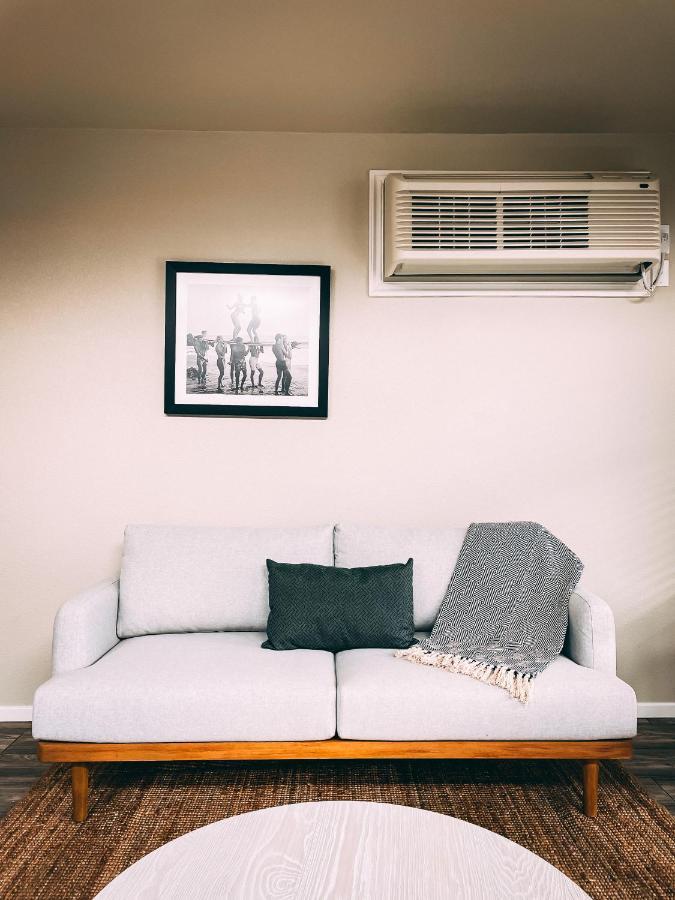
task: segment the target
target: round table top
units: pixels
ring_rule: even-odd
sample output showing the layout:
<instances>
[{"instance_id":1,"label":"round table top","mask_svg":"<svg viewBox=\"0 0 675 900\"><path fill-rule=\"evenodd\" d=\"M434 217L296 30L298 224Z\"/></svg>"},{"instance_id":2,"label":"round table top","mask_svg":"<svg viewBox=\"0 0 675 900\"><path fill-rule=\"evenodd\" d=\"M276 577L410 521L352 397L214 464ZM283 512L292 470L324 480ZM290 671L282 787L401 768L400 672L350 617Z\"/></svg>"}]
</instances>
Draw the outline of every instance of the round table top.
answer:
<instances>
[{"instance_id":1,"label":"round table top","mask_svg":"<svg viewBox=\"0 0 675 900\"><path fill-rule=\"evenodd\" d=\"M499 835L459 819L411 807L375 802L348 801L300 803L263 809L228 818L193 831L160 847L125 870L99 893L96 900L150 900L203 900L207 898L282 898L290 900L365 898L372 900L400 898L490 900L514 898L589 900L588 895L558 870L533 853Z\"/></svg>"}]
</instances>

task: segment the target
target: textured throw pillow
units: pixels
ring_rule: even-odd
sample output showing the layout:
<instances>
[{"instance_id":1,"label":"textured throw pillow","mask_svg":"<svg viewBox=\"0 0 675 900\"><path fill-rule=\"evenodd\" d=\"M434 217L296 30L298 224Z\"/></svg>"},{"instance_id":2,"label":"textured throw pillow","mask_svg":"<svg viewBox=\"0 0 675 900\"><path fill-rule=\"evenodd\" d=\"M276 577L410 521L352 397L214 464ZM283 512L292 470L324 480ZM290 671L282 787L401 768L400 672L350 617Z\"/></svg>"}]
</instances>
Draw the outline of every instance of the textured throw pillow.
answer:
<instances>
[{"instance_id":1,"label":"textured throw pillow","mask_svg":"<svg viewBox=\"0 0 675 900\"><path fill-rule=\"evenodd\" d=\"M268 639L261 646L272 650L317 649L335 652L358 648L406 648L414 644L412 562L357 568L344 568L311 564L286 564L267 559L270 613L267 628Z\"/></svg>"}]
</instances>

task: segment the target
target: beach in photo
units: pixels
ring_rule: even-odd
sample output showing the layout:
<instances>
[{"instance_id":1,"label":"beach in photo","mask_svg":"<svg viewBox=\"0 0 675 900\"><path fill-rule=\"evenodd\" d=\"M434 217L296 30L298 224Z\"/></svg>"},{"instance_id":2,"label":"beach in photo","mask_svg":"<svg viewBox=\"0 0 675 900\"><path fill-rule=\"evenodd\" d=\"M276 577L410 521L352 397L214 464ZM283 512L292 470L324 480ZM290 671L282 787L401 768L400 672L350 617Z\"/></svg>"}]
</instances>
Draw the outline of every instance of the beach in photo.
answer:
<instances>
[{"instance_id":1,"label":"beach in photo","mask_svg":"<svg viewBox=\"0 0 675 900\"><path fill-rule=\"evenodd\" d=\"M253 398L268 395L275 395L275 384L278 376L275 357L272 351L272 347L268 345L262 348L252 383L251 376L252 372L250 351L246 358L246 380L240 392ZM187 352L186 383L186 394L218 394L219 372L217 363L218 357L214 348L209 346L206 356L206 378L204 384L199 384L197 378L197 355L193 346L189 346ZM308 347L297 347L292 351L290 396L308 396ZM235 375L231 362L231 352L228 351L224 366L223 394L235 395ZM262 380L259 384L260 373L258 367L262 370Z\"/></svg>"}]
</instances>

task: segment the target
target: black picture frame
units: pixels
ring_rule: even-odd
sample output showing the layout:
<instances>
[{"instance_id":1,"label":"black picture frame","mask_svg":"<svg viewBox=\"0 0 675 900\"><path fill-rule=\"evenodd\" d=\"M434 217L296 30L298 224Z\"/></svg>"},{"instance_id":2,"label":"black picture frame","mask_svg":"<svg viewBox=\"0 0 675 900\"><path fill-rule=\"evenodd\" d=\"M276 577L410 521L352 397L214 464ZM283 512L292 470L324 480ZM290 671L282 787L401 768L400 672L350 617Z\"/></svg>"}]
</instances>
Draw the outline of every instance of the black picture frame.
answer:
<instances>
[{"instance_id":1,"label":"black picture frame","mask_svg":"<svg viewBox=\"0 0 675 900\"><path fill-rule=\"evenodd\" d=\"M331 266L238 263L192 262L171 260L166 262L164 411L166 415L177 416L275 417L326 418L328 414L329 321L330 315ZM319 298L318 323L318 337L307 351L312 353L314 361L312 387L313 399L310 404L310 389L307 385L307 398L292 397L292 383L287 406L276 395L253 393L253 379L251 378L251 402L246 403L241 400L231 401L233 388L223 392L218 389L218 397L207 391L206 365L198 375L210 402L198 402L199 392L190 393L190 399L195 396L195 402L186 402L187 390L195 391L189 381L190 369L186 369L186 394L177 397L177 334L177 294L178 280L183 273L202 275L257 276L263 279L267 276L318 279ZM250 347L258 344L265 349L269 344L256 337L256 341L249 341L244 329L243 341ZM189 347L192 335L188 333L186 343ZM234 338L228 342L231 355ZM202 336L196 333L198 342ZM315 359L318 350L318 365ZM314 324L316 314L313 310Z\"/></svg>"}]
</instances>

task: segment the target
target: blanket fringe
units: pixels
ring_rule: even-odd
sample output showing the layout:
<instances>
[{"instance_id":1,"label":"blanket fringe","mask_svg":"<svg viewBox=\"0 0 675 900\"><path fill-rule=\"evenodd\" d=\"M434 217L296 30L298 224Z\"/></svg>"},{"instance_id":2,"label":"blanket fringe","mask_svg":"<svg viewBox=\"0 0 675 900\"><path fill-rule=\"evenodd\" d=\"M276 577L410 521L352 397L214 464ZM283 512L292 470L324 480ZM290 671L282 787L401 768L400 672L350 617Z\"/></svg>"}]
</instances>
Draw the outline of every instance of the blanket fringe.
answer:
<instances>
[{"instance_id":1,"label":"blanket fringe","mask_svg":"<svg viewBox=\"0 0 675 900\"><path fill-rule=\"evenodd\" d=\"M504 665L496 666L463 656L427 650L416 645L409 648L397 651L396 656L418 664L441 668L452 672L467 675L484 683L497 686L505 690L514 698L523 703L527 703L531 692L533 680L531 674L518 672Z\"/></svg>"}]
</instances>

